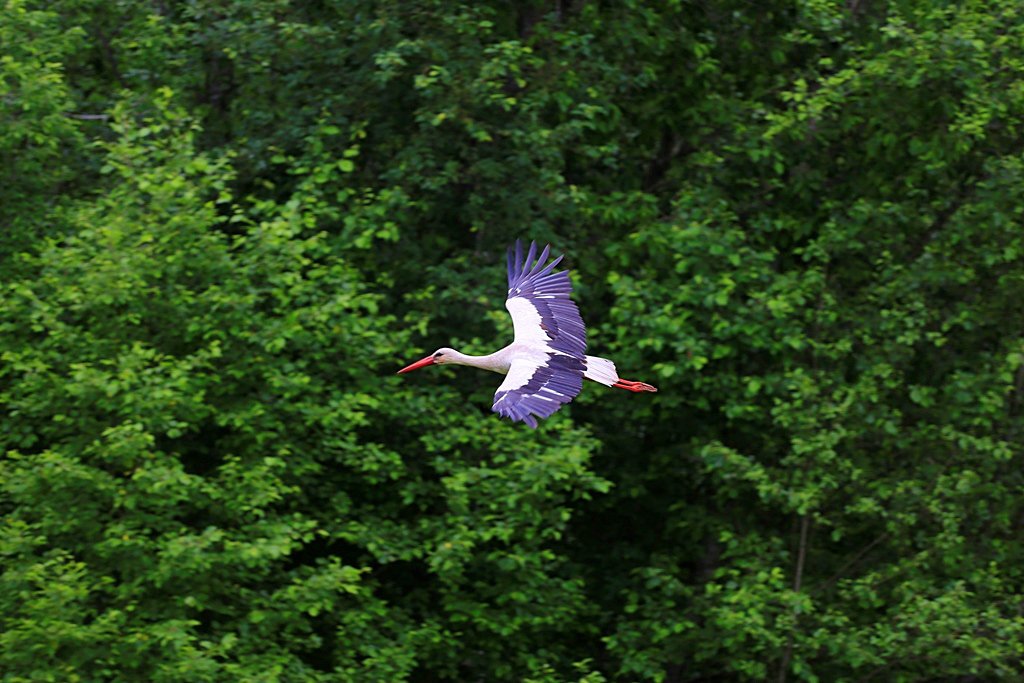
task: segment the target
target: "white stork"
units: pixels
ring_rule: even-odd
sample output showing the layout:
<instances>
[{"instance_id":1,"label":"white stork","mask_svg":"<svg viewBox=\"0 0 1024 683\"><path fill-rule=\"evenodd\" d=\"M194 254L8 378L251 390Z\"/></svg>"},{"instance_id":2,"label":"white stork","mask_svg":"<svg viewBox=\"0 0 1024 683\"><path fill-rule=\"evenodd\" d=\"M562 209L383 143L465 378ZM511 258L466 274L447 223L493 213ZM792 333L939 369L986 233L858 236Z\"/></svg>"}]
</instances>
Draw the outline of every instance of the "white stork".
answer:
<instances>
[{"instance_id":1,"label":"white stork","mask_svg":"<svg viewBox=\"0 0 1024 683\"><path fill-rule=\"evenodd\" d=\"M586 330L576 305L571 299L571 284L568 271L552 272L563 256L546 265L551 246L546 246L535 263L536 244L532 242L524 261L521 243L517 240L514 250L508 249L508 293L505 305L512 317L514 332L514 342L498 351L484 356L469 356L446 346L398 371L400 375L430 365L449 364L467 365L507 375L495 394L492 410L500 415L536 428L538 418L547 418L581 392L584 378L609 386L636 392L656 392L656 388L648 384L619 378L614 363L608 359L586 355Z\"/></svg>"}]
</instances>

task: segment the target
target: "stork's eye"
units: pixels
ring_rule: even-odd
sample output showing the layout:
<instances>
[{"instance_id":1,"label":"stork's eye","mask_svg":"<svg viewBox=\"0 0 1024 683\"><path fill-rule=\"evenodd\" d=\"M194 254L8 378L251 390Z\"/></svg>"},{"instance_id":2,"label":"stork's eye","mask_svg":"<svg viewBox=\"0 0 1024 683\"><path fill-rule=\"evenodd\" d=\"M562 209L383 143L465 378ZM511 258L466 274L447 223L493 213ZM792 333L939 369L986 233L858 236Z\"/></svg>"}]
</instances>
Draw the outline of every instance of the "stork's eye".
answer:
<instances>
[{"instance_id":1,"label":"stork's eye","mask_svg":"<svg viewBox=\"0 0 1024 683\"><path fill-rule=\"evenodd\" d=\"M442 352L437 352L433 355L435 359L440 357L443 355Z\"/></svg>"}]
</instances>

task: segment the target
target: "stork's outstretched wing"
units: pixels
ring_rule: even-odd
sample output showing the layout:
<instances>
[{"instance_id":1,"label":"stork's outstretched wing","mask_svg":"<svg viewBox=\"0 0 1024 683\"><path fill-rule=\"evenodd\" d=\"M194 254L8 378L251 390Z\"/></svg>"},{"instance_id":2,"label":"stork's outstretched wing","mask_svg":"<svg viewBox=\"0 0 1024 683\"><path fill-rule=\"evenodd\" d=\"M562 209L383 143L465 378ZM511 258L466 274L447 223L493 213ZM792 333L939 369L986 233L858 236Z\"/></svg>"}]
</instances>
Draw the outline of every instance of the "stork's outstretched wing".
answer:
<instances>
[{"instance_id":1,"label":"stork's outstretched wing","mask_svg":"<svg viewBox=\"0 0 1024 683\"><path fill-rule=\"evenodd\" d=\"M561 256L546 264L551 248L546 246L535 262L536 244L531 243L527 256L523 258L521 242L517 241L514 250L508 251L508 295L506 306L512 316L514 331L513 344L522 355L512 361L507 377L497 391L492 409L501 415L537 427L537 418L546 418L580 393L586 365L586 330L576 305L570 298L572 288L567 272L551 272L561 260Z\"/></svg>"},{"instance_id":2,"label":"stork's outstretched wing","mask_svg":"<svg viewBox=\"0 0 1024 683\"><path fill-rule=\"evenodd\" d=\"M584 361L562 354L550 354L547 360L539 362L528 359L517 359L512 362L506 378L496 392L492 410L502 416L515 421L521 421L533 428L537 427L537 418L546 418L577 396L582 389L583 375L586 367Z\"/></svg>"},{"instance_id":3,"label":"stork's outstretched wing","mask_svg":"<svg viewBox=\"0 0 1024 683\"><path fill-rule=\"evenodd\" d=\"M545 266L551 247L546 246L535 264L536 244L532 242L524 261L521 242L517 240L514 251L508 250L508 282L509 288L506 306L512 316L514 331L514 343L543 345L552 351L560 352L581 360L585 359L586 343L586 330L578 309L570 297L572 289L568 271L551 272L562 259L561 255Z\"/></svg>"}]
</instances>

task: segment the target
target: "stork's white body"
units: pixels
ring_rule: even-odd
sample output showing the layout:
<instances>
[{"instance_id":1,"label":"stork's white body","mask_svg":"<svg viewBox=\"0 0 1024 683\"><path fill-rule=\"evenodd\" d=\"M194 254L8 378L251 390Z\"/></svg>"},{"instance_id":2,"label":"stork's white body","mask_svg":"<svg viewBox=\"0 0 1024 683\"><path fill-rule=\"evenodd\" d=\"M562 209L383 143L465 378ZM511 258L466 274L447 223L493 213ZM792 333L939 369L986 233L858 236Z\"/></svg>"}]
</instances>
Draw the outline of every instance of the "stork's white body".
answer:
<instances>
[{"instance_id":1,"label":"stork's white body","mask_svg":"<svg viewBox=\"0 0 1024 683\"><path fill-rule=\"evenodd\" d=\"M539 363L546 361L551 351L544 344L519 344L515 342L495 352L482 356L471 355L452 350L446 363L468 366L507 375L513 359L521 359ZM619 380L614 362L608 359L585 355L586 367L583 377L606 386L612 386Z\"/></svg>"}]
</instances>

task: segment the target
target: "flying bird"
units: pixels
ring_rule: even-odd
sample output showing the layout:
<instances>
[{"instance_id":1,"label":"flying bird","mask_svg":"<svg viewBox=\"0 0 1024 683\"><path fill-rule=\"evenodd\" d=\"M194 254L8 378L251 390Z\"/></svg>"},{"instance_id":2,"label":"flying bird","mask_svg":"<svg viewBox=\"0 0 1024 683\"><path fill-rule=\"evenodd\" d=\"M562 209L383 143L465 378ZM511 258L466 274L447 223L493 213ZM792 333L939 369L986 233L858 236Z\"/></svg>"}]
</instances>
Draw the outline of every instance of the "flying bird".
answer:
<instances>
[{"instance_id":1,"label":"flying bird","mask_svg":"<svg viewBox=\"0 0 1024 683\"><path fill-rule=\"evenodd\" d=\"M551 249L547 245L536 258L536 243L532 242L524 260L521 242L517 240L515 248L507 250L508 293L505 305L512 317L514 333L513 343L485 357L467 355L446 346L398 371L400 375L430 365L456 364L475 367L507 375L495 394L492 410L500 415L536 428L538 418L547 418L582 392L583 379L634 392L656 392L656 388L649 384L620 378L612 360L586 355L586 329L577 307L570 297L572 289L568 271L553 272L563 255L546 264Z\"/></svg>"}]
</instances>

